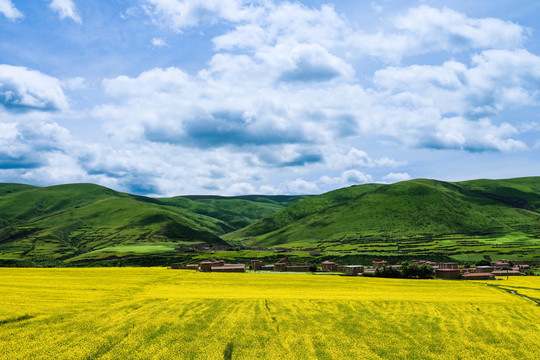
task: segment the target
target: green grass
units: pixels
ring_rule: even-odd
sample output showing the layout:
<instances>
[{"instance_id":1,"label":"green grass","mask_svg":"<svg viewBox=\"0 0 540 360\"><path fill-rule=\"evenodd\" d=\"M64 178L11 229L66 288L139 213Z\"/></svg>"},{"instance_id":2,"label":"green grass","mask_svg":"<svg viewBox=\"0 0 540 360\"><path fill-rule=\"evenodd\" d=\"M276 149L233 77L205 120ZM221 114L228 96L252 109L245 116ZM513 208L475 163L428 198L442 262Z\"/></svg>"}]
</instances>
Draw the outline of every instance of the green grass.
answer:
<instances>
[{"instance_id":1,"label":"green grass","mask_svg":"<svg viewBox=\"0 0 540 360\"><path fill-rule=\"evenodd\" d=\"M50 261L58 261L108 247L125 244L142 243L178 242L189 241L225 244L215 233L222 231L223 224L220 220L193 213L180 208L163 205L153 199L119 193L103 187L90 184L74 184L41 188L29 187L0 195L0 218L3 224L0 234L0 252L6 254L15 254L22 258L27 258L37 262Z\"/></svg>"},{"instance_id":2,"label":"green grass","mask_svg":"<svg viewBox=\"0 0 540 360\"><path fill-rule=\"evenodd\" d=\"M254 222L270 215L294 203L303 199L309 198L309 196L267 196L259 195L228 197L216 196L200 196L187 196L159 199L162 203L188 210L195 213L208 216L223 221L227 226L227 231L232 231L246 226Z\"/></svg>"},{"instance_id":3,"label":"green grass","mask_svg":"<svg viewBox=\"0 0 540 360\"><path fill-rule=\"evenodd\" d=\"M113 256L162 254L155 249L163 244L202 243L227 245L219 236L229 231L237 229L305 197L301 196L273 196L213 197L198 196L157 199L117 192L101 186L90 184L77 184L61 185L42 188L17 184L0 184L0 255L0 259L28 259L39 264L53 265L85 259L100 259ZM137 252L126 251L126 245L139 247Z\"/></svg>"},{"instance_id":4,"label":"green grass","mask_svg":"<svg viewBox=\"0 0 540 360\"><path fill-rule=\"evenodd\" d=\"M540 257L540 214L537 210L540 200L540 177L497 181L482 180L460 183L452 183L423 179L413 180L389 185L363 186L342 189L301 201L245 228L226 235L224 239L240 241L256 246L314 247L323 251L328 251L389 254L398 250L405 250L409 253L421 255L437 254L450 256L467 253Z\"/></svg>"}]
</instances>

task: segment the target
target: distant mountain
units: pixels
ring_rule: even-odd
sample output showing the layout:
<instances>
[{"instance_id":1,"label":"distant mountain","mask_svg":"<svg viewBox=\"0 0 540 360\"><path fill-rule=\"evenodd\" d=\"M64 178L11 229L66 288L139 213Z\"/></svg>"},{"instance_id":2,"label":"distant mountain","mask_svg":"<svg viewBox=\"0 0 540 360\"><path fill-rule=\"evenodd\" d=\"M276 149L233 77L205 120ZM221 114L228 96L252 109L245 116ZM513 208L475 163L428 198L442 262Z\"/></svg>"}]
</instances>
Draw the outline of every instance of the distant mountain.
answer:
<instances>
[{"instance_id":1,"label":"distant mountain","mask_svg":"<svg viewBox=\"0 0 540 360\"><path fill-rule=\"evenodd\" d=\"M227 227L227 232L242 228L256 221L272 214L298 201L311 197L307 195L293 196L273 195L252 195L228 197L221 196L199 195L193 195L191 196L182 196L170 198L159 199L162 203L188 210L195 213L208 216L222 221Z\"/></svg>"},{"instance_id":2,"label":"distant mountain","mask_svg":"<svg viewBox=\"0 0 540 360\"><path fill-rule=\"evenodd\" d=\"M428 238L451 235L471 236L519 232L535 238L540 235L540 177L503 180L478 180L455 183L423 179L412 180L388 185L368 184L337 190L298 202L270 216L225 236L227 240L240 240L247 244L262 246L304 246L335 242L348 243L361 243L368 237L372 243L393 241L418 236Z\"/></svg>"},{"instance_id":3,"label":"distant mountain","mask_svg":"<svg viewBox=\"0 0 540 360\"><path fill-rule=\"evenodd\" d=\"M42 188L18 184L0 184L0 259L28 259L38 263L56 262L81 257L108 249L122 246L126 249L134 249L134 255L145 243L160 251L174 250L174 244L200 243L228 245L218 236L245 225L304 197L288 197L258 196L234 198L194 196L193 200L186 198L157 199L117 192L101 186L90 184L61 185ZM105 256L107 251L100 252Z\"/></svg>"}]
</instances>

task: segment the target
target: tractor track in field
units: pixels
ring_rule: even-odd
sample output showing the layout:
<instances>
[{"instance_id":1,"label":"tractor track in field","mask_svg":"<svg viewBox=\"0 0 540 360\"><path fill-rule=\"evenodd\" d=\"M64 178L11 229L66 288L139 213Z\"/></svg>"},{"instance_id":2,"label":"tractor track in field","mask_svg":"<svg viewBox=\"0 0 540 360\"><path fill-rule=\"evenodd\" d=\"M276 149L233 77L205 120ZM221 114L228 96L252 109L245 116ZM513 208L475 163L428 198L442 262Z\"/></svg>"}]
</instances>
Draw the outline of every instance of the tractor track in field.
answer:
<instances>
[{"instance_id":1,"label":"tractor track in field","mask_svg":"<svg viewBox=\"0 0 540 360\"><path fill-rule=\"evenodd\" d=\"M524 289L538 290L538 289L523 287L516 286L500 285L490 284L484 283L490 287L494 287L498 289L517 296L530 300L534 302L539 306L540 306L540 299L535 298L522 294L519 293L517 289L519 288Z\"/></svg>"}]
</instances>

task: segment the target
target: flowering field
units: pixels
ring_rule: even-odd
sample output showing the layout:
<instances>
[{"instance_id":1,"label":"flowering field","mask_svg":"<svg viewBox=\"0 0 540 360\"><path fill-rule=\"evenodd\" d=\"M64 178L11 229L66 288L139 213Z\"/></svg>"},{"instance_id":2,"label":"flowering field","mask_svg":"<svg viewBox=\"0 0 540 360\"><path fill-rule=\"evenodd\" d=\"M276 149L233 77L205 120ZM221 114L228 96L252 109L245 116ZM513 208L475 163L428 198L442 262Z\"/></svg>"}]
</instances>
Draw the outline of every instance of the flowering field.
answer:
<instances>
[{"instance_id":1,"label":"flowering field","mask_svg":"<svg viewBox=\"0 0 540 360\"><path fill-rule=\"evenodd\" d=\"M37 269L5 269L0 269L0 354L7 359L245 359L352 359L378 359L421 358L470 359L511 358L538 359L540 355L540 307L530 300L510 293L508 289L520 289L532 297L540 292L540 276L490 282L499 286L488 286L483 282L362 278L289 274L217 274L155 268Z\"/></svg>"}]
</instances>

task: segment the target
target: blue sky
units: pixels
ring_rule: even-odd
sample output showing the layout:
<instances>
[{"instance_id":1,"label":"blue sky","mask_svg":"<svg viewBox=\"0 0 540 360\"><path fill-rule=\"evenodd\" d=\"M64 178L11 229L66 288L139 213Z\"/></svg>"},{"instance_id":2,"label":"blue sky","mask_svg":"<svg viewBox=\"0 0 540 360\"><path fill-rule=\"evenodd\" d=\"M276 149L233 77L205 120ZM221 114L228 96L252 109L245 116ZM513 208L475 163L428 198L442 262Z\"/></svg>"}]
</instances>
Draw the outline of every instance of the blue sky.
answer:
<instances>
[{"instance_id":1,"label":"blue sky","mask_svg":"<svg viewBox=\"0 0 540 360\"><path fill-rule=\"evenodd\" d=\"M319 193L341 187L370 182L393 182L415 178L431 178L453 181L481 178L502 178L540 175L540 37L537 20L540 16L540 4L536 1L331 1L153 0L121 1L42 0L38 1L0 0L0 181L45 185L88 181L126 192L158 196L190 194L280 194Z\"/></svg>"}]
</instances>

